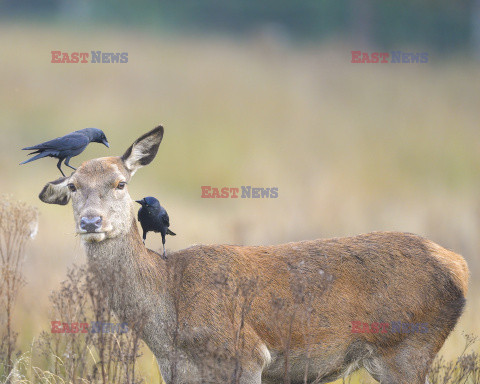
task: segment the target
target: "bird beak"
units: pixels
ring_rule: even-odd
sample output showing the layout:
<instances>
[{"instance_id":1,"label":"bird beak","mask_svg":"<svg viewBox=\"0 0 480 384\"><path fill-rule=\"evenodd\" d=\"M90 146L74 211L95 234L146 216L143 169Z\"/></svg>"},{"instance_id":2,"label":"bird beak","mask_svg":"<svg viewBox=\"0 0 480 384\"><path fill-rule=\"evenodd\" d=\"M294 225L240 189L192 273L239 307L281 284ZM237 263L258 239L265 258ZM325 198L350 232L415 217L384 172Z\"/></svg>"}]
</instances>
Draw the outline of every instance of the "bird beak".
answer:
<instances>
[{"instance_id":1,"label":"bird beak","mask_svg":"<svg viewBox=\"0 0 480 384\"><path fill-rule=\"evenodd\" d=\"M102 143L108 148L109 148L109 144L107 140L102 140Z\"/></svg>"},{"instance_id":2,"label":"bird beak","mask_svg":"<svg viewBox=\"0 0 480 384\"><path fill-rule=\"evenodd\" d=\"M141 200L137 200L134 202L140 203L138 204L142 205L144 204L144 200L143 199Z\"/></svg>"}]
</instances>

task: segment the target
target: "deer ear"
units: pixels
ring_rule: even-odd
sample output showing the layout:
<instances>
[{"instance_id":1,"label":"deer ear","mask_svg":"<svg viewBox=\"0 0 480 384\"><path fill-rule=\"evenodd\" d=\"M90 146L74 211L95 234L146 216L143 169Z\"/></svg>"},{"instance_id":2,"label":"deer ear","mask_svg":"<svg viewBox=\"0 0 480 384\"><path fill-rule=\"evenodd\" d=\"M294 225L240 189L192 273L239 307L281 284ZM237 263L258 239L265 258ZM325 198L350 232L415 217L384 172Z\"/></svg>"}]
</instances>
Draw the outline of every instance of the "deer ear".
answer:
<instances>
[{"instance_id":1,"label":"deer ear","mask_svg":"<svg viewBox=\"0 0 480 384\"><path fill-rule=\"evenodd\" d=\"M39 195L40 200L46 203L51 204L65 205L69 202L71 194L67 186L69 181L70 177L63 177L54 181L47 183L42 190Z\"/></svg>"},{"instance_id":2,"label":"deer ear","mask_svg":"<svg viewBox=\"0 0 480 384\"><path fill-rule=\"evenodd\" d=\"M164 130L162 126L158 126L149 132L143 135L134 142L127 150L121 158L125 165L132 175L140 168L152 162L158 151L158 149L163 137Z\"/></svg>"}]
</instances>

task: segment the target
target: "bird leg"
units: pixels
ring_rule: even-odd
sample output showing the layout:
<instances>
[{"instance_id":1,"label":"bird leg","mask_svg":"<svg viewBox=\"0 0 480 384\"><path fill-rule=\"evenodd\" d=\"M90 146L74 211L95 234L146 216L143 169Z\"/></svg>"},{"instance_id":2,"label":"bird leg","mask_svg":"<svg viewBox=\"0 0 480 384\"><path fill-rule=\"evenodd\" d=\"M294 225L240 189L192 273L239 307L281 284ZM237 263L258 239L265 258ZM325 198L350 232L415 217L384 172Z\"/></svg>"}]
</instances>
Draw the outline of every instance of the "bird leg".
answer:
<instances>
[{"instance_id":1,"label":"bird leg","mask_svg":"<svg viewBox=\"0 0 480 384\"><path fill-rule=\"evenodd\" d=\"M167 260L166 252L164 243L163 246L163 259L166 260Z\"/></svg>"},{"instance_id":2,"label":"bird leg","mask_svg":"<svg viewBox=\"0 0 480 384\"><path fill-rule=\"evenodd\" d=\"M64 178L65 176L65 175L61 168L61 164L63 160L64 159L59 159L58 164L57 162L57 167L60 171L63 176Z\"/></svg>"},{"instance_id":3,"label":"bird leg","mask_svg":"<svg viewBox=\"0 0 480 384\"><path fill-rule=\"evenodd\" d=\"M73 169L74 170L76 170L76 168L72 167L74 166L69 165L69 160L70 162L71 157L68 157L65 161L65 163L64 164L69 167Z\"/></svg>"}]
</instances>

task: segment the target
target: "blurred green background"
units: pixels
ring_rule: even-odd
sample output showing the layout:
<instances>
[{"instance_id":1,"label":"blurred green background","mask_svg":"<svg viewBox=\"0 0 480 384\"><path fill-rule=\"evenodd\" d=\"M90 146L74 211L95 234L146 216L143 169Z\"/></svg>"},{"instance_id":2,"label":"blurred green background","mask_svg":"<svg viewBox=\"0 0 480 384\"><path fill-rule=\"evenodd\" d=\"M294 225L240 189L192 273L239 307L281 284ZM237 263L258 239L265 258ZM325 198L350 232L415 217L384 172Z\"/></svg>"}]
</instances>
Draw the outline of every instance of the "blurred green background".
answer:
<instances>
[{"instance_id":1,"label":"blurred green background","mask_svg":"<svg viewBox=\"0 0 480 384\"><path fill-rule=\"evenodd\" d=\"M75 233L71 208L41 204L37 197L44 184L60 176L53 158L18 166L27 154L19 149L89 126L103 129L112 148L92 144L70 163L75 166L93 157L122 154L137 137L161 123L166 131L156 161L136 174L129 187L132 198L156 195L169 212L172 229L179 235L168 239L167 248L178 249L197 243L271 244L324 237L353 235L375 230L398 230L421 234L465 256L472 272L467 310L441 353L452 359L463 349L462 331L480 333L479 310L479 202L480 138L479 121L480 91L480 1L405 1L393 3L368 0L306 1L137 1L10 0L0 2L0 154L1 190L40 208L39 234L29 246L25 272L28 285L23 289L15 315L20 347L25 351L41 330L49 330L48 295L64 279L67 266L86 261ZM424 64L351 64L351 50L429 52L429 62ZM279 187L278 199L201 199L201 185L220 187ZM128 52L127 64L51 64L52 50L68 52ZM153 360L148 353L144 360L145 376L154 383L158 373ZM161 249L161 236L149 235L147 247Z\"/></svg>"}]
</instances>

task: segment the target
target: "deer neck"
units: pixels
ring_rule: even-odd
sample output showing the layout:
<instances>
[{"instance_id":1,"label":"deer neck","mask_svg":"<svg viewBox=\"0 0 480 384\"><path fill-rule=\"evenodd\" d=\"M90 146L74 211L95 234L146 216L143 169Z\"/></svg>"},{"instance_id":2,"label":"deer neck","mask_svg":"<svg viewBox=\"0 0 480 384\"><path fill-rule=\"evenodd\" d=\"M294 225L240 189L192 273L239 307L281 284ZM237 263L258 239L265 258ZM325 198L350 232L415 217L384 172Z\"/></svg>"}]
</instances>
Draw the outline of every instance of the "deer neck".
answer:
<instances>
[{"instance_id":1,"label":"deer neck","mask_svg":"<svg viewBox=\"0 0 480 384\"><path fill-rule=\"evenodd\" d=\"M134 322L142 314L147 318L167 316L165 313L155 313L166 309L165 290L162 284L165 276L163 262L159 256L146 249L139 234L135 219L133 219L129 233L112 238L106 239L100 242L84 243L88 261L89 268L107 294L110 307L121 321Z\"/></svg>"},{"instance_id":2,"label":"deer neck","mask_svg":"<svg viewBox=\"0 0 480 384\"><path fill-rule=\"evenodd\" d=\"M125 270L135 273L136 260L141 259L140 255L146 253L146 249L143 245L134 219L132 220L129 231L112 238L107 238L100 242L83 242L87 254L88 260L90 264L98 264L99 268L103 267L105 273L109 269L116 272Z\"/></svg>"}]
</instances>

